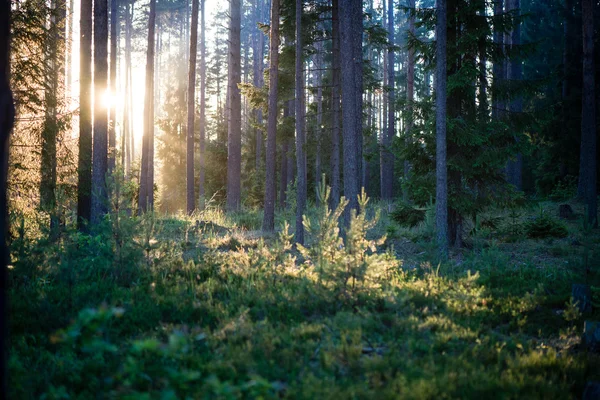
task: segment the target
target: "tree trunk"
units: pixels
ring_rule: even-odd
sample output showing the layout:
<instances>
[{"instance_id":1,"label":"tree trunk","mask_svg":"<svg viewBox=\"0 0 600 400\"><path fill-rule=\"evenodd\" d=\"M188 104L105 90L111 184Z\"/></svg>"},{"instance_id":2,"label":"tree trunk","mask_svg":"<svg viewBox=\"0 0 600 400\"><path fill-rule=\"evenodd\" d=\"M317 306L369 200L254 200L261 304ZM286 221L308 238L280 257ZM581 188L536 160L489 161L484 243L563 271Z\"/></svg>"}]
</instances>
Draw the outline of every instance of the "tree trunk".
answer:
<instances>
[{"instance_id":1,"label":"tree trunk","mask_svg":"<svg viewBox=\"0 0 600 400\"><path fill-rule=\"evenodd\" d=\"M267 133L266 156L265 195L263 230L268 232L274 230L274 218L276 190L276 142L278 107L278 76L279 54L279 17L280 7L279 0L271 0L271 21L269 41L270 41L269 58L270 62L269 71L269 87ZM284 162L284 153L282 153L282 165Z\"/></svg>"},{"instance_id":2,"label":"tree trunk","mask_svg":"<svg viewBox=\"0 0 600 400\"><path fill-rule=\"evenodd\" d=\"M108 154L108 111L103 102L103 96L107 89L107 72L108 18L108 7L107 0L95 0L94 5L94 88L95 108L94 112L93 153L92 190L91 221L92 226L98 226L108 209L108 197L106 185Z\"/></svg>"},{"instance_id":3,"label":"tree trunk","mask_svg":"<svg viewBox=\"0 0 600 400\"><path fill-rule=\"evenodd\" d=\"M492 118L496 120L502 118L503 118L504 102L502 96L499 92L505 75L504 41L503 40L504 35L502 31L499 27L494 27L494 44L496 48L496 57L493 61L493 85L494 85L492 93ZM503 15L503 0L495 0L494 7L495 24L500 24L499 21Z\"/></svg>"},{"instance_id":4,"label":"tree trunk","mask_svg":"<svg viewBox=\"0 0 600 400\"><path fill-rule=\"evenodd\" d=\"M116 94L117 64L117 57L118 27L118 0L111 0L110 29L110 99L112 100ZM111 101L110 105L109 116L110 119L108 127L108 162L107 169L109 174L111 174L115 167L116 155L116 134L115 130L116 120L116 105L114 101Z\"/></svg>"},{"instance_id":5,"label":"tree trunk","mask_svg":"<svg viewBox=\"0 0 600 400\"><path fill-rule=\"evenodd\" d=\"M442 258L447 258L448 254L448 215L447 200L448 190L446 152L446 104L447 90L446 86L447 76L446 66L447 16L446 0L437 0L436 46L436 76L435 80L436 90L436 236L439 252Z\"/></svg>"},{"instance_id":6,"label":"tree trunk","mask_svg":"<svg viewBox=\"0 0 600 400\"><path fill-rule=\"evenodd\" d=\"M508 181L515 186L518 190L522 190L522 156L520 153L516 155L516 160L510 160L507 164L507 173ZM511 82L511 87L517 87L522 75L522 67L520 57L513 56L509 63L508 78ZM520 44L520 22L517 22L511 33L511 49L514 51ZM522 98L513 94L510 105L510 112L516 114L522 113ZM520 13L520 0L507 0L509 5L508 10L516 13L517 18Z\"/></svg>"},{"instance_id":7,"label":"tree trunk","mask_svg":"<svg viewBox=\"0 0 600 400\"><path fill-rule=\"evenodd\" d=\"M199 0L192 0L192 15L190 39L189 58L188 83L187 104L187 140L186 177L187 211L189 216L194 212L195 206L194 166L194 134L195 112L195 100L196 68L197 39L198 31L198 14Z\"/></svg>"},{"instance_id":8,"label":"tree trunk","mask_svg":"<svg viewBox=\"0 0 600 400\"><path fill-rule=\"evenodd\" d=\"M585 201L587 209L586 218L591 227L598 227L597 212L597 159L596 148L597 144L595 111L595 84L594 51L594 0L582 0L583 51L583 84L582 107L581 138L579 185L583 187Z\"/></svg>"},{"instance_id":9,"label":"tree trunk","mask_svg":"<svg viewBox=\"0 0 600 400\"><path fill-rule=\"evenodd\" d=\"M341 106L340 102L341 94L341 81L340 77L341 71L340 34L339 5L339 0L332 0L332 86L331 90L332 94L332 143L331 166L332 173L331 180L331 208L335 209L339 203L341 190L340 187L340 145L341 123Z\"/></svg>"},{"instance_id":10,"label":"tree trunk","mask_svg":"<svg viewBox=\"0 0 600 400\"><path fill-rule=\"evenodd\" d=\"M9 147L9 137L13 128L15 113L10 85L9 73L10 57L9 51L10 47L10 24L11 0L0 0L0 145L1 151L0 166L1 170L0 179L0 211L1 215L0 238L0 353L0 370L2 375L0 379L0 398L8 398L7 360L8 344L7 340L9 320L7 303L8 283L7 268L9 261L9 251L7 245L8 222L7 195L7 180Z\"/></svg>"},{"instance_id":11,"label":"tree trunk","mask_svg":"<svg viewBox=\"0 0 600 400\"><path fill-rule=\"evenodd\" d=\"M201 89L200 96L200 113L199 126L200 130L199 167L199 209L203 210L205 206L205 150L206 102L206 57L205 34L205 0L201 0L200 10L201 18L200 49L200 85Z\"/></svg>"},{"instance_id":12,"label":"tree trunk","mask_svg":"<svg viewBox=\"0 0 600 400\"><path fill-rule=\"evenodd\" d=\"M344 194L349 203L345 213L344 223L348 227L350 220L350 209L358 210L358 198L360 186L362 155L362 36L363 29L362 12L362 2L358 0L348 0L340 10L340 30L342 101L342 116L344 123L343 130Z\"/></svg>"},{"instance_id":13,"label":"tree trunk","mask_svg":"<svg viewBox=\"0 0 600 400\"><path fill-rule=\"evenodd\" d=\"M150 10L148 24L147 52L145 84L144 113L144 129L142 143L142 157L140 177L140 189L138 201L138 211L140 214L153 209L154 195L153 153L154 145L154 78L155 46L156 8L156 0L150 0Z\"/></svg>"},{"instance_id":14,"label":"tree trunk","mask_svg":"<svg viewBox=\"0 0 600 400\"><path fill-rule=\"evenodd\" d=\"M241 195L241 98L240 91L238 87L241 77L241 48L240 44L241 16L241 0L230 0L229 55L228 77L229 105L230 108L228 130L228 148L227 171L227 200L226 207L228 211L235 211L240 209Z\"/></svg>"},{"instance_id":15,"label":"tree trunk","mask_svg":"<svg viewBox=\"0 0 600 400\"><path fill-rule=\"evenodd\" d=\"M323 98L323 80L322 76L323 62L323 45L320 40L317 44L315 63L315 67L317 70L317 96L316 100L317 104L316 129L316 143L315 166L315 188L317 191L321 181L322 169L321 153L322 131ZM317 195L316 201L319 205L319 199Z\"/></svg>"},{"instance_id":16,"label":"tree trunk","mask_svg":"<svg viewBox=\"0 0 600 400\"><path fill-rule=\"evenodd\" d=\"M388 89L387 130L383 136L383 151L382 178L381 196L383 200L391 201L393 194L393 183L394 179L393 174L394 166L394 162L391 150L392 141L395 133L395 93L394 89L395 83L394 64L395 66L393 49L394 43L394 11L393 0L388 0L387 17L388 41L389 43L387 53L387 91Z\"/></svg>"},{"instance_id":17,"label":"tree trunk","mask_svg":"<svg viewBox=\"0 0 600 400\"><path fill-rule=\"evenodd\" d=\"M302 22L303 0L296 0L296 50L295 68L296 90L296 116L295 120L296 134L296 158L297 168L296 209L296 223L295 240L297 243L304 244L304 237L303 216L305 209L307 193L306 170L305 143L305 108L304 77L303 66L304 68L302 45Z\"/></svg>"},{"instance_id":18,"label":"tree trunk","mask_svg":"<svg viewBox=\"0 0 600 400\"><path fill-rule=\"evenodd\" d=\"M408 146L412 140L412 131L414 123L414 105L413 107L415 90L414 86L415 82L415 50L413 46L410 46L408 50L407 65L407 92L406 96L407 102L407 110L408 114L407 118L407 122L405 126L405 142ZM415 20L416 4L415 0L409 0L409 28L408 30L410 38L415 35ZM410 164L407 159L404 162L404 178L406 181L409 177L410 171ZM403 188L403 197L404 201L409 201L410 196L407 188Z\"/></svg>"},{"instance_id":19,"label":"tree trunk","mask_svg":"<svg viewBox=\"0 0 600 400\"><path fill-rule=\"evenodd\" d=\"M253 37L253 83L256 88L262 88L263 72L263 60L264 38L264 34L256 26ZM257 172L260 170L262 157L263 137L262 129L258 127L255 130L255 167ZM262 0L257 2L255 12L255 22L256 24L260 23L263 4ZM255 112L255 120L257 125L262 125L262 110L258 108Z\"/></svg>"},{"instance_id":20,"label":"tree trunk","mask_svg":"<svg viewBox=\"0 0 600 400\"><path fill-rule=\"evenodd\" d=\"M91 103L92 81L92 0L81 0L80 33L80 89L79 96L80 100L79 133L78 176L78 184L77 188L78 198L77 217L78 228L83 231L91 218L92 161L92 114Z\"/></svg>"}]
</instances>

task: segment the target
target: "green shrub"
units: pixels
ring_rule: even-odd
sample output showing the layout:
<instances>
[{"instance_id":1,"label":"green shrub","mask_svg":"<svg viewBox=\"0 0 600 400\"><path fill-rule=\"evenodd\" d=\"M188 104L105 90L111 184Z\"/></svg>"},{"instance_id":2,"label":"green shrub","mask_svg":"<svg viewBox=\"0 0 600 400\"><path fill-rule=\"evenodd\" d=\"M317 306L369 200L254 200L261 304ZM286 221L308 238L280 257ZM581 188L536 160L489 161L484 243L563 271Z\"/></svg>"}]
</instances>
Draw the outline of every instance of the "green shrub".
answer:
<instances>
[{"instance_id":1,"label":"green shrub","mask_svg":"<svg viewBox=\"0 0 600 400\"><path fill-rule=\"evenodd\" d=\"M401 202L396 205L394 210L391 214L391 218L397 223L402 226L414 227L425 220L426 208L419 208L405 202Z\"/></svg>"},{"instance_id":2,"label":"green shrub","mask_svg":"<svg viewBox=\"0 0 600 400\"><path fill-rule=\"evenodd\" d=\"M559 221L550 216L550 215L542 210L539 216L529 221L525 225L525 231L528 237L533 239L548 238L565 238L568 234L567 228Z\"/></svg>"}]
</instances>

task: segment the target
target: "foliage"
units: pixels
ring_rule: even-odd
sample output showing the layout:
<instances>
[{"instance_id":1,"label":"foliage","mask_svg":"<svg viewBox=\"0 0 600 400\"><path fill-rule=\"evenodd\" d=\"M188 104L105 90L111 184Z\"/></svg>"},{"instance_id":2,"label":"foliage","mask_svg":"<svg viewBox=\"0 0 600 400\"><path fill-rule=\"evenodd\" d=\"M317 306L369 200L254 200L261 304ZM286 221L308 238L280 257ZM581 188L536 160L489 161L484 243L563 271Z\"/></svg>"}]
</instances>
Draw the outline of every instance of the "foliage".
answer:
<instances>
[{"instance_id":1,"label":"foliage","mask_svg":"<svg viewBox=\"0 0 600 400\"><path fill-rule=\"evenodd\" d=\"M525 224L525 230L528 237L536 239L545 238L562 238L567 236L568 232L564 224L550 216L550 215L541 208L539 215Z\"/></svg>"},{"instance_id":2,"label":"foliage","mask_svg":"<svg viewBox=\"0 0 600 400\"><path fill-rule=\"evenodd\" d=\"M400 202L396 204L394 211L391 213L391 217L394 221L403 226L414 227L421 223L425 218L426 209L417 207L405 202Z\"/></svg>"}]
</instances>

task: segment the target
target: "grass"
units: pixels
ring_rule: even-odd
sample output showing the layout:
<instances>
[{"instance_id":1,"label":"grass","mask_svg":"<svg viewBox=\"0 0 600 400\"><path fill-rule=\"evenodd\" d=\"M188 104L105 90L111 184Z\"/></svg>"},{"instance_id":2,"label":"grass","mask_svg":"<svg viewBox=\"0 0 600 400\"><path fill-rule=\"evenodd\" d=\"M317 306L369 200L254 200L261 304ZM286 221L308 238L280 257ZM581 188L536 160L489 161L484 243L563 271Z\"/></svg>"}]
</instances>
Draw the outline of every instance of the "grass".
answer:
<instances>
[{"instance_id":1,"label":"grass","mask_svg":"<svg viewBox=\"0 0 600 400\"><path fill-rule=\"evenodd\" d=\"M120 236L128 238L116 250L114 225L107 222L99 236L90 237L67 230L56 243L30 239L18 243L10 275L11 349L9 361L11 398L137 398L225 399L246 398L394 398L416 399L445 398L580 398L587 381L600 379L600 356L586 353L578 343L584 321L569 301L571 284L585 282L600 287L599 271L587 267L598 263L598 231L583 231L576 221L567 222L568 237L553 239L530 239L512 225L523 224L540 213L538 208L522 209L518 218L507 218L507 211L488 211L501 224L481 230L472 238L473 248L455 251L446 263L435 262L428 218L413 229L398 226L389 216L386 207L369 205L365 227L380 209L381 215L360 246L369 246L387 232L393 234L373 252L325 245L317 252L317 233L307 239L313 245L300 252L292 248L285 230L278 235L261 236L259 211L249 211L228 216L215 207L201 215L137 220L123 219ZM322 211L313 207L308 212L313 227L325 226ZM597 311L585 319L599 319ZM544 204L550 211L556 204ZM281 223L287 214L277 216Z\"/></svg>"}]
</instances>

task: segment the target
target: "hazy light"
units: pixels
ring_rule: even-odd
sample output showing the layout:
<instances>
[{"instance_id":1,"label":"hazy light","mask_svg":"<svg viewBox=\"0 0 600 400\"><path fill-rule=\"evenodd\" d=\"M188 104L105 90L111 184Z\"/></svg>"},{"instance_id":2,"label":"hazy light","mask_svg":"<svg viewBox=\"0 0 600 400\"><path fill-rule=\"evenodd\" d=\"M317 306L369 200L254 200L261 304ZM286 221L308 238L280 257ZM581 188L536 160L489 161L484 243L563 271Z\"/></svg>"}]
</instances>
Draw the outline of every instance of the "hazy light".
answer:
<instances>
[{"instance_id":1,"label":"hazy light","mask_svg":"<svg viewBox=\"0 0 600 400\"><path fill-rule=\"evenodd\" d=\"M121 96L117 96L116 94L111 92L110 90L106 90L102 96L102 107L107 108L115 107L115 109L120 110L122 109L123 104L123 100Z\"/></svg>"}]
</instances>

